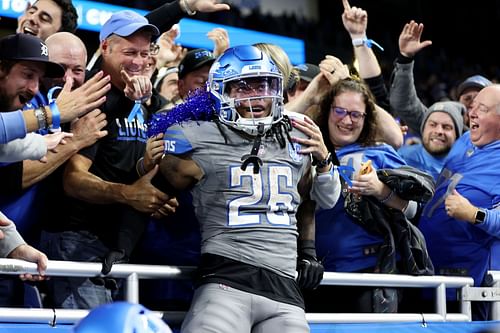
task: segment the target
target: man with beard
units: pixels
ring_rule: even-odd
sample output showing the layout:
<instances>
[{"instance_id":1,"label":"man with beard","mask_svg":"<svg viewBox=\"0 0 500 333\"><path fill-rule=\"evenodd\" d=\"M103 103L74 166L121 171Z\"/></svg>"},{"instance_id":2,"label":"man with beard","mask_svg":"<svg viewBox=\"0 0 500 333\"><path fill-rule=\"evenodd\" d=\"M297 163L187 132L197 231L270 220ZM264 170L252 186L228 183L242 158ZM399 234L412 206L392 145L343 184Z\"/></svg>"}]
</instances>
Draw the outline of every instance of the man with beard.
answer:
<instances>
[{"instance_id":1,"label":"man with beard","mask_svg":"<svg viewBox=\"0 0 500 333\"><path fill-rule=\"evenodd\" d=\"M421 128L422 144L407 145L400 148L398 152L409 165L429 173L437 180L445 161L445 159L454 143L461 135L463 130L463 124L462 115L465 111L465 106L461 103L449 101L439 102L432 105L423 116Z\"/></svg>"},{"instance_id":2,"label":"man with beard","mask_svg":"<svg viewBox=\"0 0 500 333\"><path fill-rule=\"evenodd\" d=\"M49 85L51 79L65 76L59 82L66 83L68 61L57 52L49 58L54 62L48 62L50 49L40 38L26 34L17 34L6 37L0 41L2 51L0 55L0 102L2 110L15 110L24 107L23 115L33 115L37 127L29 126L29 118L26 122L28 129L38 128L46 130L56 123L56 110L59 111L59 123L68 122L81 115L79 120L73 123L74 137L66 139L66 144L59 146L57 152L48 152L43 162L28 160L3 165L0 169L0 175L3 185L0 191L0 207L5 214L17 223L17 228L31 243L38 240L37 230L36 226L42 201L37 197L38 191L33 185L43 180L80 149L90 144L106 133L99 130L105 125L104 115L100 116L100 110L94 110L87 115L81 116L105 101L102 97L109 89L109 78L103 78L102 72L80 89L71 91L75 84L82 85L84 81L79 82L78 78L72 76L58 99L51 103L30 103L33 96L42 96L39 91L41 80ZM1 285L0 303L7 306L17 303L13 298L15 294L23 294L14 291L13 284L3 279ZM86 61L85 46L80 42L84 51L76 52L70 38L58 39L71 55L85 54L80 60L83 69ZM56 211L60 202L54 201ZM13 111L14 116L22 111Z\"/></svg>"}]
</instances>

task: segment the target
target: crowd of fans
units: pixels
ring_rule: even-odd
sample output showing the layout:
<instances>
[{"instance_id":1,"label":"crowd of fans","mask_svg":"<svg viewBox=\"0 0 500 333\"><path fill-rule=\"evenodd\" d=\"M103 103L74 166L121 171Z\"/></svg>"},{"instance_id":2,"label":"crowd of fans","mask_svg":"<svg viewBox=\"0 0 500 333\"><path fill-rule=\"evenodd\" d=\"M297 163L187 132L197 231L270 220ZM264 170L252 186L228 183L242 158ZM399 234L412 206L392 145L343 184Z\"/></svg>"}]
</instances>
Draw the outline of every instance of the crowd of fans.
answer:
<instances>
[{"instance_id":1,"label":"crowd of fans","mask_svg":"<svg viewBox=\"0 0 500 333\"><path fill-rule=\"evenodd\" d=\"M0 38L0 177L4 185L0 190L0 255L37 262L40 275L22 278L43 281L47 260L102 262L102 274L94 278L53 278L40 284L44 294L42 306L61 308L94 308L121 298L122 284L108 275L116 263L131 262L199 267L194 281L169 281L149 284L141 298L147 304L188 311L182 331L194 332L207 323L222 332L258 327L270 333L291 320L294 332L308 332L304 311L396 312L400 311L427 312L428 295L414 295L421 303L392 288L335 288L319 286L324 271L456 275L474 277L475 286L481 286L488 269L500 269L497 253L500 224L500 180L496 168L500 138L500 90L494 69L451 62L443 55L432 57L435 42L425 38L424 24L409 19L394 41L369 39L368 12L344 0L337 24L340 51L321 47L321 59L293 67L281 46L269 44L239 45L221 27L205 33L214 43L213 50L187 50L176 42L178 20L199 13L215 21L244 22L246 28L262 28L264 16L254 13L244 18L225 4L210 0L180 0L157 6L144 17L130 10L115 12L99 32L99 48L90 58L86 44L74 34L76 14L69 0L39 0L29 5L18 21L17 33ZM290 18L273 18L273 34L285 30L299 38L312 31L314 24ZM18 279L1 279L0 304L23 306ZM232 305L257 302L261 319L240 320L249 310ZM473 303L473 320L489 319L487 303ZM396 54L393 60L383 59L380 44ZM458 305L456 295L449 294L450 307ZM271 309L278 304L283 311L277 317Z\"/></svg>"}]
</instances>

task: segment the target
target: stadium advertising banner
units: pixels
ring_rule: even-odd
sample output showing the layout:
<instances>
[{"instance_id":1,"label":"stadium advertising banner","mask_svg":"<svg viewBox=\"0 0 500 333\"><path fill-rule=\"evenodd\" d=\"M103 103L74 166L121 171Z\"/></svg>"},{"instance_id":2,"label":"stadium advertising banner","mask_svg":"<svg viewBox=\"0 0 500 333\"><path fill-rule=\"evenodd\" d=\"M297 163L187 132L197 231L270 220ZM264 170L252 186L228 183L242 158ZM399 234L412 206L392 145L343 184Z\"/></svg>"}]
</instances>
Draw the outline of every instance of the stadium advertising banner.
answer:
<instances>
[{"instance_id":1,"label":"stadium advertising banner","mask_svg":"<svg viewBox=\"0 0 500 333\"><path fill-rule=\"evenodd\" d=\"M180 21L180 36L177 40L179 44L192 48L201 47L199 48L213 49L213 42L206 37L206 33L216 27L221 27L227 30L229 34L231 45L250 44L260 42L264 42L276 44L282 47L287 53L294 64L305 63L305 46L303 40L272 34L265 33L195 20L185 18ZM77 10L79 18L78 23L78 28L93 31L99 31L103 23L111 16L113 12L125 9L132 9L144 16L147 12L142 10L124 7L98 2L79 0L73 0L73 3ZM24 11L28 2L27 0L0 0L1 3L0 16L16 18Z\"/></svg>"}]
</instances>

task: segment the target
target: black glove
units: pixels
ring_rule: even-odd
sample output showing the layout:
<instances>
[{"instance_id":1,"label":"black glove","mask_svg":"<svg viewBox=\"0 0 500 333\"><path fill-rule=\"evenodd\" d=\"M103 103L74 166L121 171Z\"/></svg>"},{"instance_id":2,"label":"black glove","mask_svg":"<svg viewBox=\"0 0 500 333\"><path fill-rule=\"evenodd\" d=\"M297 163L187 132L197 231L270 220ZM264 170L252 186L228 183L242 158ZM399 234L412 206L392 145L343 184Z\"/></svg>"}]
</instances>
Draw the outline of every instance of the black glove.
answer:
<instances>
[{"instance_id":1,"label":"black glove","mask_svg":"<svg viewBox=\"0 0 500 333\"><path fill-rule=\"evenodd\" d=\"M299 240L298 245L298 250L297 269L298 273L297 282L299 286L304 289L315 289L319 286L321 281L323 278L324 268L320 261L319 262L316 256L315 244L314 240Z\"/></svg>"},{"instance_id":2,"label":"black glove","mask_svg":"<svg viewBox=\"0 0 500 333\"><path fill-rule=\"evenodd\" d=\"M105 275L109 274L112 268L113 264L126 263L130 260L129 259L124 250L120 249L121 250L111 250L106 256L103 260L103 263L101 273Z\"/></svg>"}]
</instances>

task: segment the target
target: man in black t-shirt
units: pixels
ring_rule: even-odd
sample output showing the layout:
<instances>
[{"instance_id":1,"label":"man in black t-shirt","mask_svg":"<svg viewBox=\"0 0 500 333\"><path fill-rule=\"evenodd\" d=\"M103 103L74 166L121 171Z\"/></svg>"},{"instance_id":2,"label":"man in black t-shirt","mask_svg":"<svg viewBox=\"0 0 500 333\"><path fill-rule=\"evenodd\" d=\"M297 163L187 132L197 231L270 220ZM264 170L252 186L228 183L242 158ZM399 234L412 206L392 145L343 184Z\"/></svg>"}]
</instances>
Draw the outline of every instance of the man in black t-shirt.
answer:
<instances>
[{"instance_id":1,"label":"man in black t-shirt","mask_svg":"<svg viewBox=\"0 0 500 333\"><path fill-rule=\"evenodd\" d=\"M109 271L112 262L126 260L135 244L131 244L120 233L124 224L137 226L138 230L126 230L133 233L140 232L150 215L169 203L169 197L154 187L150 182L156 172L156 168L142 177L136 173L136 163L144 154L147 137L144 123L149 113L156 111L160 104L156 95L152 95L152 85L146 71L151 57L150 48L152 38L160 32L143 17L131 11L115 12L104 25L100 33L102 60L99 69L110 75L112 86L101 109L106 114L108 135L100 139L93 145L82 150L70 159L66 167L63 183L68 199L67 205L69 214L51 233L45 233L44 243L48 244L50 259L61 260L101 262L104 258ZM55 307L72 308L90 308L112 301L111 292L116 286L111 279L55 278L51 282L50 295Z\"/></svg>"}]
</instances>

